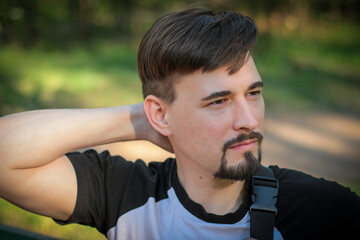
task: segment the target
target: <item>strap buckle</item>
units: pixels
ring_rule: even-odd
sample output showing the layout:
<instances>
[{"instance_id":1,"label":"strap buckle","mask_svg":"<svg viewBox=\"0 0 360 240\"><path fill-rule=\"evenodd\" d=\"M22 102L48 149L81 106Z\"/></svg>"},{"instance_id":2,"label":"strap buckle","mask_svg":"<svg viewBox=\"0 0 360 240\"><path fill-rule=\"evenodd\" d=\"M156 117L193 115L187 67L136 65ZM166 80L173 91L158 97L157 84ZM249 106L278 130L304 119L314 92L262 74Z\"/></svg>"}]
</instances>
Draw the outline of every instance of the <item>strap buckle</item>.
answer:
<instances>
[{"instance_id":1,"label":"strap buckle","mask_svg":"<svg viewBox=\"0 0 360 240\"><path fill-rule=\"evenodd\" d=\"M277 208L275 206L277 200L279 184L277 179L269 177L259 176L253 176L252 181L252 189L253 187L252 200L253 204L250 207L250 212L255 210L256 211L265 211L274 213L276 216L277 212Z\"/></svg>"}]
</instances>

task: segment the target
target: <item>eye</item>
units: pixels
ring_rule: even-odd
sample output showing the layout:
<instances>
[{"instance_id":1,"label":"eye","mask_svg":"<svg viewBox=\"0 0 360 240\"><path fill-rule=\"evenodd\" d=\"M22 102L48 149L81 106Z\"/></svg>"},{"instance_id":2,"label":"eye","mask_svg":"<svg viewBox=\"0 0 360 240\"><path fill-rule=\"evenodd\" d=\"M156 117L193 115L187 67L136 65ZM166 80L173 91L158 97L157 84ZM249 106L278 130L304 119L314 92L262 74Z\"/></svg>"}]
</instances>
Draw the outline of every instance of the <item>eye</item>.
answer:
<instances>
[{"instance_id":1,"label":"eye","mask_svg":"<svg viewBox=\"0 0 360 240\"><path fill-rule=\"evenodd\" d=\"M219 105L225 103L226 99L220 99L215 101L214 101L209 104L211 105Z\"/></svg>"},{"instance_id":2,"label":"eye","mask_svg":"<svg viewBox=\"0 0 360 240\"><path fill-rule=\"evenodd\" d=\"M221 108L226 105L229 101L229 99L227 98L222 98L224 99L219 99L212 102L207 105L211 107L214 108Z\"/></svg>"},{"instance_id":3,"label":"eye","mask_svg":"<svg viewBox=\"0 0 360 240\"><path fill-rule=\"evenodd\" d=\"M252 91L247 93L246 96L250 97L251 98L255 98L259 96L260 94L261 96L261 91L259 90L255 91Z\"/></svg>"}]
</instances>

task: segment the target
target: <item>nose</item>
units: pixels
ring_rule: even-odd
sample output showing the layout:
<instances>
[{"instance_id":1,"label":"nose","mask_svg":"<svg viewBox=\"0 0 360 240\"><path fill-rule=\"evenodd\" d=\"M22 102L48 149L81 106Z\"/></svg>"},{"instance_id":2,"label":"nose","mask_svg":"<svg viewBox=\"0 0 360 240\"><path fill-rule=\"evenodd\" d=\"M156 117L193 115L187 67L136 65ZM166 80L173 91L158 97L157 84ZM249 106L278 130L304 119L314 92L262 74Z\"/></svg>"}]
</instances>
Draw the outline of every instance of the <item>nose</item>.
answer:
<instances>
[{"instance_id":1,"label":"nose","mask_svg":"<svg viewBox=\"0 0 360 240\"><path fill-rule=\"evenodd\" d=\"M254 130L254 129L258 127L258 122L255 116L256 108L255 110L253 106L244 99L235 104L233 126L234 130L237 131L249 132Z\"/></svg>"}]
</instances>

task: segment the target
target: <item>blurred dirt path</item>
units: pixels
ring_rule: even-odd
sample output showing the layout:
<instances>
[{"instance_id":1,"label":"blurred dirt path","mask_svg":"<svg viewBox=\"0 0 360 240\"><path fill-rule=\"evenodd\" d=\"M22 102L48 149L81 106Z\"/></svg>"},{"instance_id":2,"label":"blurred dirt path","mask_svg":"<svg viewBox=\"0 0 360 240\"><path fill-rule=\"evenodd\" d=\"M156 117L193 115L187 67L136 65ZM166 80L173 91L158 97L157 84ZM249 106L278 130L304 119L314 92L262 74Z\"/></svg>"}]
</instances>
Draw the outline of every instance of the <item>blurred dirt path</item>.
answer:
<instances>
[{"instance_id":1,"label":"blurred dirt path","mask_svg":"<svg viewBox=\"0 0 360 240\"><path fill-rule=\"evenodd\" d=\"M292 113L280 116L267 116L265 123L265 130L263 146L263 165L277 165L281 167L294 169L308 173L317 177L323 177L329 180L333 180L345 184L353 184L360 185L360 119L352 117L339 115L331 113L301 114ZM142 159L147 162L152 161L162 161L168 157L173 157L173 155L145 141L139 141L135 142L129 142L117 143L105 146L100 146L99 149L109 149L112 154L119 154L130 160Z\"/></svg>"},{"instance_id":2,"label":"blurred dirt path","mask_svg":"<svg viewBox=\"0 0 360 240\"><path fill-rule=\"evenodd\" d=\"M270 117L266 119L264 142L263 146L264 152L264 164L275 164L286 168L290 168L302 171L318 177L323 177L327 179L337 181L346 184L353 184L360 185L360 119L331 113L321 113L315 114L313 113L308 115L304 114L290 114L285 117Z\"/></svg>"}]
</instances>

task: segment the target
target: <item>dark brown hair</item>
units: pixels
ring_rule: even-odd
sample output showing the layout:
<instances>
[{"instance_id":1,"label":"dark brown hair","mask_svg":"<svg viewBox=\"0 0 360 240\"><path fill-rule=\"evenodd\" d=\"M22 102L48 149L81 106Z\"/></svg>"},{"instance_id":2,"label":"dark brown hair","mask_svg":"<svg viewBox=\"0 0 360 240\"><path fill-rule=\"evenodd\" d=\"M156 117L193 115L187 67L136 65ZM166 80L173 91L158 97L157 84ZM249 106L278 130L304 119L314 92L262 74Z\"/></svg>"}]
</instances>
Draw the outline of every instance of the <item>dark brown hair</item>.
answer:
<instances>
[{"instance_id":1,"label":"dark brown hair","mask_svg":"<svg viewBox=\"0 0 360 240\"><path fill-rule=\"evenodd\" d=\"M144 97L151 95L155 95L170 104L175 100L176 96L174 89L174 83L184 75L190 74L200 69L204 72L212 71L222 66L228 66L229 74L232 74L241 68L251 54L257 38L257 29L254 21L250 18L234 12L226 11L217 13L206 9L194 8L178 12L170 13L157 20L145 35L139 47L138 58L138 69L140 78L142 82L142 89Z\"/></svg>"}]
</instances>

